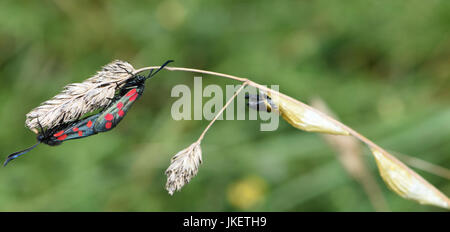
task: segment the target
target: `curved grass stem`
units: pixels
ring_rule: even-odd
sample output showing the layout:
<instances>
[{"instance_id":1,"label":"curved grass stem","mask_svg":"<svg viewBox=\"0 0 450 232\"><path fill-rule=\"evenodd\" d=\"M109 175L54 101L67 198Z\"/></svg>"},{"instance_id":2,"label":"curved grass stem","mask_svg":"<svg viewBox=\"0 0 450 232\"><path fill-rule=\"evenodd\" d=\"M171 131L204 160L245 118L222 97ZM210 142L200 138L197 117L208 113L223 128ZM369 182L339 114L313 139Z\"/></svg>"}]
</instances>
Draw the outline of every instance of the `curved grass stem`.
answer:
<instances>
[{"instance_id":1,"label":"curved grass stem","mask_svg":"<svg viewBox=\"0 0 450 232\"><path fill-rule=\"evenodd\" d=\"M365 144L373 151L377 151L389 160L408 173L424 185L430 189L438 196L442 199L445 199L447 207L450 205L450 200L435 187L396 158L385 150L367 138L346 125L322 112L304 103L284 94L254 82L248 79L226 74L215 72L197 69L178 67L171 67L167 66L163 68L170 71L177 71L199 73L217 76L243 82L242 86L220 111L202 133L197 141L200 142L208 130L225 109L243 88L243 87L247 85L255 87L261 90L269 92L274 95L279 95L290 101L314 112L318 114L333 123L341 127L351 135ZM153 66L149 67L145 67L137 70L132 74L136 74L144 71L161 68L159 66Z\"/></svg>"},{"instance_id":2,"label":"curved grass stem","mask_svg":"<svg viewBox=\"0 0 450 232\"><path fill-rule=\"evenodd\" d=\"M373 147L379 150L384 151L383 149L365 137L344 124L338 121L316 109L304 103L290 97L281 93L254 82L246 78L243 78L227 74L198 69L187 68L181 67L175 67L167 66L163 68L170 71L179 71L205 74L217 76L239 81L262 90L270 92L274 94L281 95L294 102L300 104L305 107L318 113L322 116L335 123L339 125L345 129L352 135L369 146ZM133 74L138 74L138 73L154 69L159 69L161 66L150 66L148 67L144 67L136 70Z\"/></svg>"},{"instance_id":3,"label":"curved grass stem","mask_svg":"<svg viewBox=\"0 0 450 232\"><path fill-rule=\"evenodd\" d=\"M234 94L227 102L210 122L206 128L204 130L197 141L200 142L202 140L206 133L212 125L224 111L229 105L236 97L248 83L249 82L244 82L242 85Z\"/></svg>"}]
</instances>

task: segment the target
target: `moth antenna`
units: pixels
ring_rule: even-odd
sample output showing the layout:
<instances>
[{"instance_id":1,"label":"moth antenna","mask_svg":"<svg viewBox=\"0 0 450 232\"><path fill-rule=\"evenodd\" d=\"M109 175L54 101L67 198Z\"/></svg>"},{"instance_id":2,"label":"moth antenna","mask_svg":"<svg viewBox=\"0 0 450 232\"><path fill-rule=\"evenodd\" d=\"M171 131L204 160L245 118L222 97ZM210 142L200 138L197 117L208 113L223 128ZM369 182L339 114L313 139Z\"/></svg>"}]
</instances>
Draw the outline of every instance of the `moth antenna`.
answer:
<instances>
[{"instance_id":1,"label":"moth antenna","mask_svg":"<svg viewBox=\"0 0 450 232\"><path fill-rule=\"evenodd\" d=\"M39 121L39 119L37 116L37 122L41 130L41 133L44 133L44 130L42 126Z\"/></svg>"},{"instance_id":2,"label":"moth antenna","mask_svg":"<svg viewBox=\"0 0 450 232\"><path fill-rule=\"evenodd\" d=\"M40 141L38 142L34 145L29 148L28 148L24 150L13 153L8 156L3 165L5 167L11 160L15 159L24 154L30 151L35 148L35 147L41 143Z\"/></svg>"},{"instance_id":3,"label":"moth antenna","mask_svg":"<svg viewBox=\"0 0 450 232\"><path fill-rule=\"evenodd\" d=\"M170 63L175 61L173 60L170 60L166 61L163 65L162 64L158 70L153 73L154 70L152 69L146 78L147 79L151 78L152 77L157 74L160 70L165 69L163 68L169 64Z\"/></svg>"}]
</instances>

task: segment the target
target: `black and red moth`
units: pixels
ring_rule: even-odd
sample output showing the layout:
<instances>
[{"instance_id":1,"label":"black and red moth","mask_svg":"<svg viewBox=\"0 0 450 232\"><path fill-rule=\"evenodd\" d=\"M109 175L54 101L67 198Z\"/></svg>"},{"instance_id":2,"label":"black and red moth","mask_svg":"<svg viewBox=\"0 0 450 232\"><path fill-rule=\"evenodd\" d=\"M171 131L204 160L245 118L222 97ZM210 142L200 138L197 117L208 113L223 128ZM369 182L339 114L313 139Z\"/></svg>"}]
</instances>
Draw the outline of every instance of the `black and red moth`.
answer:
<instances>
[{"instance_id":1,"label":"black and red moth","mask_svg":"<svg viewBox=\"0 0 450 232\"><path fill-rule=\"evenodd\" d=\"M118 90L118 92L110 104L98 113L94 115L68 123L63 123L48 129L40 128L40 131L37 137L38 142L30 148L10 154L4 163L5 167L11 160L15 159L31 150L41 143L53 146L59 145L63 142L69 140L82 138L97 134L97 133L106 132L112 129L123 119L130 108L137 99L143 94L146 80L153 76L162 69L169 63L174 61L170 60L162 65L157 71L153 73L153 69L147 76L135 75L127 80L126 84Z\"/></svg>"}]
</instances>

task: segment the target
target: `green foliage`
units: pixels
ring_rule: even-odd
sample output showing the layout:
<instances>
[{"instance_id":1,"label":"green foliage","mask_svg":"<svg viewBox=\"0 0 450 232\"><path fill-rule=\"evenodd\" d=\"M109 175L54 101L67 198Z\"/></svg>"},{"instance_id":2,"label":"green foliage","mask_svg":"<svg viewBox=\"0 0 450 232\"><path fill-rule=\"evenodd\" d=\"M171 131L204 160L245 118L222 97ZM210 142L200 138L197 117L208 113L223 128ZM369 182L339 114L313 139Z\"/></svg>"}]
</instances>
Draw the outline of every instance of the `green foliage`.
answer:
<instances>
[{"instance_id":1,"label":"green foliage","mask_svg":"<svg viewBox=\"0 0 450 232\"><path fill-rule=\"evenodd\" d=\"M387 149L415 156L445 167L450 167L450 44L449 39L450 1L283 1L196 1L192 0L138 1L42 1L28 2L0 0L0 144L3 158L34 143L35 135L24 127L25 114L42 102L57 94L65 84L83 81L113 59L125 59L137 68L161 64L168 59L175 59L174 66L204 69L246 77L262 84L279 84L281 92L305 102L313 96L321 96L339 116L342 121ZM301 132L281 121L279 131L260 133L257 121L218 121L211 129L202 144L204 162L197 177L180 191L169 197L164 188L166 179L164 172L172 155L191 144L199 135L208 121L173 121L170 114L171 103L170 90L176 84L192 85L193 74L165 71L147 83L146 91L121 124L111 132L65 143L58 147L41 146L0 170L0 211L218 211L229 210L312 211L369 211L374 210L362 188L349 177L331 150L318 135ZM393 211L436 211L440 209L405 200L391 192L383 185L384 194ZM261 201L248 208L239 208L231 198L246 185L263 185L259 191L249 191ZM445 194L450 195L450 184L448 180L418 171ZM228 80L213 77L204 79L204 83L233 84ZM375 173L377 168L371 160L369 167Z\"/></svg>"}]
</instances>

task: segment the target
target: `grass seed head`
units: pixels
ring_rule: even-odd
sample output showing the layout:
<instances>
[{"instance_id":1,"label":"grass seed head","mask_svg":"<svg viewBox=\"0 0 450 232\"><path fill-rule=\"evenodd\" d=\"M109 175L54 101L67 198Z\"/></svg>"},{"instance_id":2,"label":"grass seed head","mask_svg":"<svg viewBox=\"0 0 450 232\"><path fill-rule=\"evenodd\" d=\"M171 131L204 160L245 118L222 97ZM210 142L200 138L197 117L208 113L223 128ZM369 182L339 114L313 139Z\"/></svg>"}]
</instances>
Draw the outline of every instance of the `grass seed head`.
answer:
<instances>
[{"instance_id":1,"label":"grass seed head","mask_svg":"<svg viewBox=\"0 0 450 232\"><path fill-rule=\"evenodd\" d=\"M380 174L385 183L397 194L404 198L413 200L423 204L427 204L449 209L450 209L450 201L446 196L413 171L397 160L392 156L374 148L371 149L379 169Z\"/></svg>"},{"instance_id":2,"label":"grass seed head","mask_svg":"<svg viewBox=\"0 0 450 232\"><path fill-rule=\"evenodd\" d=\"M316 132L332 134L339 135L348 135L350 133L340 126L323 116L319 113L311 108L306 107L303 105L296 102L290 100L283 95L269 92L266 94L270 97L272 102L276 107L270 107L272 108L276 108L284 119L289 123L296 128L306 131L311 132Z\"/></svg>"},{"instance_id":3,"label":"grass seed head","mask_svg":"<svg viewBox=\"0 0 450 232\"><path fill-rule=\"evenodd\" d=\"M64 87L63 91L51 99L44 102L39 106L34 109L27 114L25 123L28 128L35 132L40 123L43 128L51 128L59 124L73 121L79 118L85 114L108 105L115 94L117 87L121 87L127 79L131 77L135 69L128 63L120 60L116 60L104 66L97 74L81 83L73 83Z\"/></svg>"},{"instance_id":4,"label":"grass seed head","mask_svg":"<svg viewBox=\"0 0 450 232\"><path fill-rule=\"evenodd\" d=\"M166 189L171 196L176 191L178 191L193 178L193 177L197 175L199 166L202 162L202 153L200 145L200 142L195 142L187 148L179 152L174 156L172 157L170 166L168 168L165 173L167 177Z\"/></svg>"}]
</instances>

